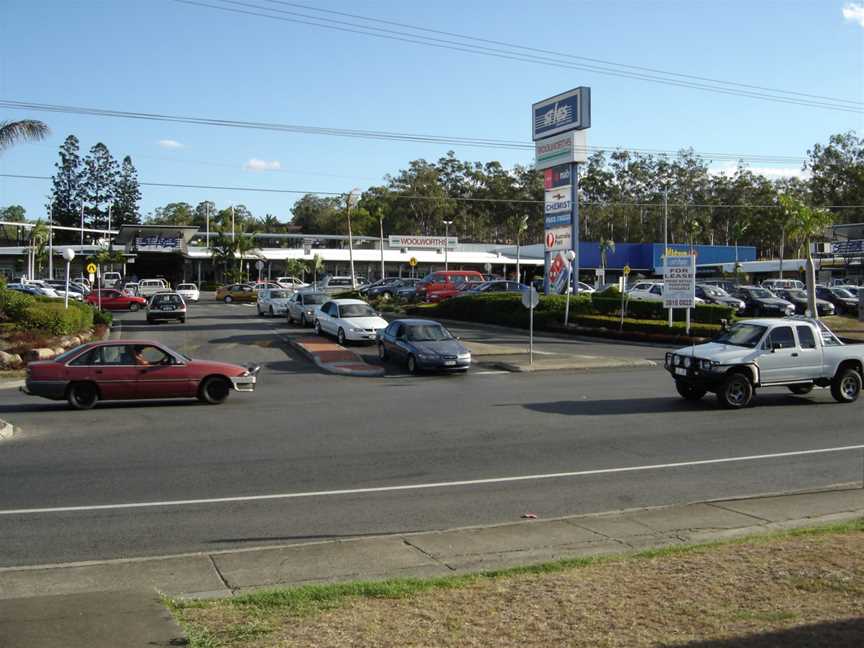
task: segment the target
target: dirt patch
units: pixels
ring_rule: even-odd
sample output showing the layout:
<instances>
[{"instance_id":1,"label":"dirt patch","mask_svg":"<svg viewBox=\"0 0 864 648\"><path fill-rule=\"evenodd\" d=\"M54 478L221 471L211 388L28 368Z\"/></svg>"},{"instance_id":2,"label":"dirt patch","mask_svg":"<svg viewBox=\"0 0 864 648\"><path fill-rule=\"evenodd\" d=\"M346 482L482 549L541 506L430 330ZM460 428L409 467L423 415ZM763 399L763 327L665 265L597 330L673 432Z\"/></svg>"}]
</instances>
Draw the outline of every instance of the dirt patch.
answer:
<instances>
[{"instance_id":1,"label":"dirt patch","mask_svg":"<svg viewBox=\"0 0 864 648\"><path fill-rule=\"evenodd\" d=\"M351 597L317 604L309 609L281 606L262 599L261 604L220 601L181 609L179 613L196 645L267 648L357 646L391 648L422 647L601 647L682 646L686 645L801 648L863 646L864 634L864 532L860 531L796 536L638 558L622 558L546 573L476 578L454 588L428 590L396 598Z\"/></svg>"},{"instance_id":2,"label":"dirt patch","mask_svg":"<svg viewBox=\"0 0 864 648\"><path fill-rule=\"evenodd\" d=\"M830 316L823 319L830 329L839 336L851 340L859 342L864 342L864 322L858 320L857 318L848 316Z\"/></svg>"}]
</instances>

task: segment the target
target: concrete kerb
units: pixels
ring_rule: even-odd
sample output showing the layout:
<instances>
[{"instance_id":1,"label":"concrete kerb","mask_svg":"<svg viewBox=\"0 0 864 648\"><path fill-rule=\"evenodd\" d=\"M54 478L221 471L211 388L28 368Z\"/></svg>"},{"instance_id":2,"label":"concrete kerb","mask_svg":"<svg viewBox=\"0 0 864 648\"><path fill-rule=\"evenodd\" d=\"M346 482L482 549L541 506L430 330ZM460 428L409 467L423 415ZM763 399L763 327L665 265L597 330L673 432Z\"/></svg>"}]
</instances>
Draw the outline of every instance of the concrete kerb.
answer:
<instances>
[{"instance_id":1,"label":"concrete kerb","mask_svg":"<svg viewBox=\"0 0 864 648\"><path fill-rule=\"evenodd\" d=\"M519 362L512 362L502 361L491 363L493 367L512 372L565 371L588 371L601 369L622 368L656 367L658 363L645 359L634 359L599 356L575 356L561 355L553 357L545 356L536 359L532 365L527 358Z\"/></svg>"},{"instance_id":2,"label":"concrete kerb","mask_svg":"<svg viewBox=\"0 0 864 648\"><path fill-rule=\"evenodd\" d=\"M290 346L316 365L319 369L330 374L354 377L380 377L385 375L384 368L367 365L361 358L352 352L345 350L346 354L350 354L354 358L328 362L323 360L320 356L307 348L303 343L305 338L295 338L290 340Z\"/></svg>"}]
</instances>

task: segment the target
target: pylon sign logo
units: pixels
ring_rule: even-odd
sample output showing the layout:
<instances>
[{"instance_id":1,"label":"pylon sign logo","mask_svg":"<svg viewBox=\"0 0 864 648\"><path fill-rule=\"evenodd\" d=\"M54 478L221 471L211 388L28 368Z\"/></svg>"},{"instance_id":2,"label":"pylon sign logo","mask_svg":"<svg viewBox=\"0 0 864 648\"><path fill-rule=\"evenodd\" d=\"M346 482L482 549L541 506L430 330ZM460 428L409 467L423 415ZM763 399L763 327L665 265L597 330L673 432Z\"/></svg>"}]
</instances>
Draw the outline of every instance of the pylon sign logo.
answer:
<instances>
[{"instance_id":1,"label":"pylon sign logo","mask_svg":"<svg viewBox=\"0 0 864 648\"><path fill-rule=\"evenodd\" d=\"M571 186L569 185L545 191L545 214L548 215L571 211Z\"/></svg>"},{"instance_id":2,"label":"pylon sign logo","mask_svg":"<svg viewBox=\"0 0 864 648\"><path fill-rule=\"evenodd\" d=\"M546 251L557 251L571 249L572 231L570 226L548 228L545 233L545 247Z\"/></svg>"}]
</instances>

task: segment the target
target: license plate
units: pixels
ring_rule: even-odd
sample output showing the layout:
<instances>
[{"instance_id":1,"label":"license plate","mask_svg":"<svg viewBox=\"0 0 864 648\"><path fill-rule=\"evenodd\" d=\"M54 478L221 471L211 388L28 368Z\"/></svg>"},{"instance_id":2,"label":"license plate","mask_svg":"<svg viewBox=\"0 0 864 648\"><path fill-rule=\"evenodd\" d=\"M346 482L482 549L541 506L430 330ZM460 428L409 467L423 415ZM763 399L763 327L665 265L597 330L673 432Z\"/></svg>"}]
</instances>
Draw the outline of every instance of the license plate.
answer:
<instances>
[{"instance_id":1,"label":"license plate","mask_svg":"<svg viewBox=\"0 0 864 648\"><path fill-rule=\"evenodd\" d=\"M166 305L167 306L162 306L162 310L165 311L171 311L175 310L175 307L174 306Z\"/></svg>"},{"instance_id":2,"label":"license plate","mask_svg":"<svg viewBox=\"0 0 864 648\"><path fill-rule=\"evenodd\" d=\"M675 368L675 374L677 375L686 376L687 374L687 370L683 368Z\"/></svg>"},{"instance_id":3,"label":"license plate","mask_svg":"<svg viewBox=\"0 0 864 648\"><path fill-rule=\"evenodd\" d=\"M455 360L446 360L444 363L445 366L455 366L456 362Z\"/></svg>"}]
</instances>

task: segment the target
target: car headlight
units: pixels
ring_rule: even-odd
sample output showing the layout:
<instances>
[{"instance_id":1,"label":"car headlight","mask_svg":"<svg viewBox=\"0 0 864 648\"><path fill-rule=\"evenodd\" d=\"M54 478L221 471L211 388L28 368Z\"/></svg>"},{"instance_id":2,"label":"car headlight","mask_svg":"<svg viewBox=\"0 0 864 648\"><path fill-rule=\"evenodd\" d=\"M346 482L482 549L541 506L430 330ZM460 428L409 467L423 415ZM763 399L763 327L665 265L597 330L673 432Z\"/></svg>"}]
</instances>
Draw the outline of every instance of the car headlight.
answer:
<instances>
[{"instance_id":1,"label":"car headlight","mask_svg":"<svg viewBox=\"0 0 864 648\"><path fill-rule=\"evenodd\" d=\"M360 333L364 332L362 328L358 328L350 327L349 330L354 333Z\"/></svg>"},{"instance_id":2,"label":"car headlight","mask_svg":"<svg viewBox=\"0 0 864 648\"><path fill-rule=\"evenodd\" d=\"M701 359L703 360L699 360L699 368L704 371L709 371L719 365L718 361L714 361L706 359Z\"/></svg>"},{"instance_id":3,"label":"car headlight","mask_svg":"<svg viewBox=\"0 0 864 648\"><path fill-rule=\"evenodd\" d=\"M463 353L458 355L458 359L461 360L470 360L471 356L470 352L468 353Z\"/></svg>"},{"instance_id":4,"label":"car headlight","mask_svg":"<svg viewBox=\"0 0 864 648\"><path fill-rule=\"evenodd\" d=\"M692 363L692 359L688 356L683 358L683 365L686 369L687 368L691 367Z\"/></svg>"}]
</instances>

